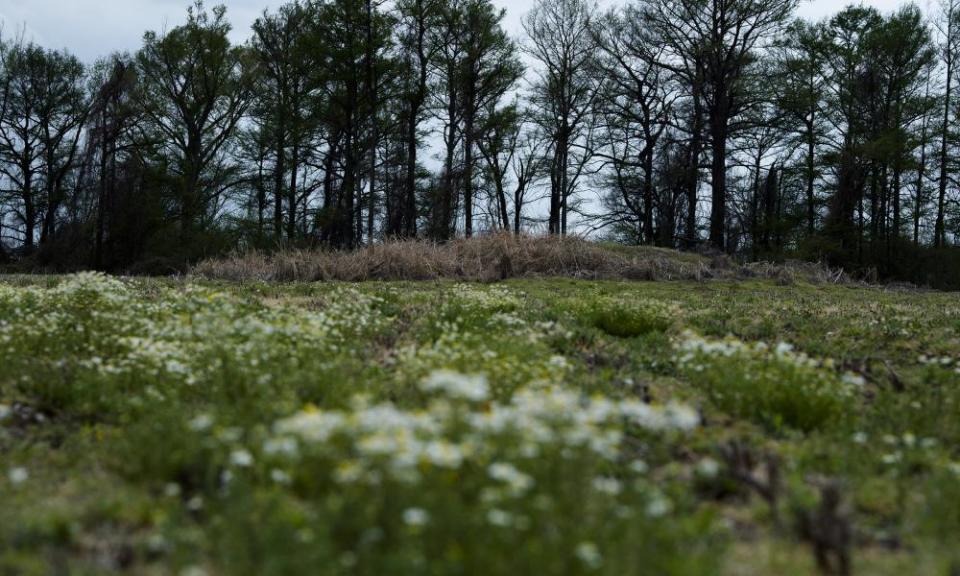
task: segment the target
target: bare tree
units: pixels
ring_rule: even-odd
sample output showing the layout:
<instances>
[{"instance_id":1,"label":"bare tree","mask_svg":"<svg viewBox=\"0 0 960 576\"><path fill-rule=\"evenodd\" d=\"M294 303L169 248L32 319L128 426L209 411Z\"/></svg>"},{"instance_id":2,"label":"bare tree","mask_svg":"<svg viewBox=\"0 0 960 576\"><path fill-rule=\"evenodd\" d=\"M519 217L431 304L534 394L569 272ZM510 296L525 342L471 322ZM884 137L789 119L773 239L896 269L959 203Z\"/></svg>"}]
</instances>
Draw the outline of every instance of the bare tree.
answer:
<instances>
[{"instance_id":1,"label":"bare tree","mask_svg":"<svg viewBox=\"0 0 960 576\"><path fill-rule=\"evenodd\" d=\"M939 17L933 22L939 32L941 45L940 57L942 61L945 79L943 88L944 92L942 102L942 122L940 136L940 149L938 154L939 170L938 189L934 243L934 247L941 248L946 244L945 223L945 211L951 156L950 151L953 114L953 95L955 68L960 48L960 2L956 0L941 0Z\"/></svg>"},{"instance_id":2,"label":"bare tree","mask_svg":"<svg viewBox=\"0 0 960 576\"><path fill-rule=\"evenodd\" d=\"M686 78L697 78L702 71L703 85L692 89L703 96L711 153L711 199L710 242L717 249L726 250L727 157L729 140L733 131L732 121L742 112L747 99L745 80L749 68L757 59L759 50L782 30L797 5L798 0L644 0L641 10L644 23L662 44L666 56L660 60L662 66Z\"/></svg>"},{"instance_id":3,"label":"bare tree","mask_svg":"<svg viewBox=\"0 0 960 576\"><path fill-rule=\"evenodd\" d=\"M583 158L574 158L574 149L579 146L582 155L588 150L583 141L592 120L597 93L595 78L591 71L597 45L590 25L596 13L596 5L589 0L539 0L531 12L526 15L523 25L528 37L526 52L540 64L532 88L532 102L537 111L536 118L545 133L550 136L552 153L549 228L551 234L566 234L572 196L576 193L579 176L585 163Z\"/></svg>"},{"instance_id":4,"label":"bare tree","mask_svg":"<svg viewBox=\"0 0 960 576\"><path fill-rule=\"evenodd\" d=\"M658 239L654 224L656 220L655 160L662 137L672 121L673 106L676 96L668 85L666 72L657 64L660 48L647 42L634 8L611 12L597 22L594 33L600 55L595 61L600 84L598 107L602 120L604 146L595 153L608 164L614 164L615 182L624 205L639 225L638 239L651 245Z\"/></svg>"},{"instance_id":5,"label":"bare tree","mask_svg":"<svg viewBox=\"0 0 960 576\"><path fill-rule=\"evenodd\" d=\"M418 155L420 144L420 127L424 119L424 112L429 96L431 67L439 48L432 40L431 32L440 24L440 2L436 0L404 0L398 3L401 30L399 40L404 69L408 77L404 88L405 102L404 106L406 150L403 195L394 214L388 216L387 233L394 236L413 237L417 235L417 210L416 199L417 187Z\"/></svg>"}]
</instances>

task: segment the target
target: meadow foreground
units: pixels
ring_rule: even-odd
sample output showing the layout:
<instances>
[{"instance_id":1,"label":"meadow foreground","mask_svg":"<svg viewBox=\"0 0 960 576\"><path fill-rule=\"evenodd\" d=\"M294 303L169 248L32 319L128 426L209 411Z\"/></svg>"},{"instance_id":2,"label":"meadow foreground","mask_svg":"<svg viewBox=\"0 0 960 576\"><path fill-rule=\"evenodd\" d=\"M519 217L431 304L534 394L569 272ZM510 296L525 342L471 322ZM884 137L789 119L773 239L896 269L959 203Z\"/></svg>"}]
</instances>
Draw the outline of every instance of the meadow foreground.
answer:
<instances>
[{"instance_id":1,"label":"meadow foreground","mask_svg":"<svg viewBox=\"0 0 960 576\"><path fill-rule=\"evenodd\" d=\"M119 279L84 273L71 277L8 278L0 284L0 574L285 574L578 575L955 574L960 565L960 347L960 301L955 294L753 281L635 283L521 279L497 284L417 283L227 283Z\"/></svg>"}]
</instances>

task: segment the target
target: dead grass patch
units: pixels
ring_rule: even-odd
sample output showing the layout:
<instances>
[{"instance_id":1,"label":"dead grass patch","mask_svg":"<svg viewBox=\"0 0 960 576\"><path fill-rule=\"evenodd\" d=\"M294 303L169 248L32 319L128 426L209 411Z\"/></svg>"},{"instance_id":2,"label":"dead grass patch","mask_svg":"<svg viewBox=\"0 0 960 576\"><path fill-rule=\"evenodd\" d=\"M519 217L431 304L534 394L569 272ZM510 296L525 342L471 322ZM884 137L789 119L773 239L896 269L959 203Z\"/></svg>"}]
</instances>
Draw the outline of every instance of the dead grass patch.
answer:
<instances>
[{"instance_id":1,"label":"dead grass patch","mask_svg":"<svg viewBox=\"0 0 960 576\"><path fill-rule=\"evenodd\" d=\"M448 279L485 282L514 278L537 277L562 277L586 279L615 279L657 281L754 278L772 278L786 284L801 279L814 282L839 282L847 279L843 274L814 264L759 264L739 265L725 256L709 256L649 247L613 247L573 237L519 237L508 235L492 235L470 239L462 239L443 244L420 240L386 242L351 251L315 250L293 250L274 253L250 252L201 262L190 271L191 275L212 280L286 282L346 281L351 282L378 280L404 281Z\"/></svg>"}]
</instances>

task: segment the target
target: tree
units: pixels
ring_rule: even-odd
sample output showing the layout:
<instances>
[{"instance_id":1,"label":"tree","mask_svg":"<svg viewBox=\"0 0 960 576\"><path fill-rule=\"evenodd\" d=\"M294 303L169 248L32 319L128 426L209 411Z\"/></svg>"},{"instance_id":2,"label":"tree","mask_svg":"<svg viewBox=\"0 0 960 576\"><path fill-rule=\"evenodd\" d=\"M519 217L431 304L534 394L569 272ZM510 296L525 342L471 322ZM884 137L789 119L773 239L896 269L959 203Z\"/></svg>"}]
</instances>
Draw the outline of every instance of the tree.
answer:
<instances>
[{"instance_id":1,"label":"tree","mask_svg":"<svg viewBox=\"0 0 960 576\"><path fill-rule=\"evenodd\" d=\"M55 236L58 214L67 198L68 179L76 169L82 129L88 115L88 103L85 88L85 68L77 58L65 52L47 52L45 71L45 76L42 80L42 104L37 111L37 119L41 134L40 144L44 151L43 160L46 204L41 231L41 245L45 244Z\"/></svg>"},{"instance_id":2,"label":"tree","mask_svg":"<svg viewBox=\"0 0 960 576\"><path fill-rule=\"evenodd\" d=\"M537 111L536 118L543 131L550 136L552 152L549 227L550 234L567 234L570 198L576 193L579 178L588 159L585 154L588 149L583 140L588 132L597 92L595 78L591 71L596 49L595 37L591 30L591 24L596 12L596 6L588 0L539 0L526 16L523 25L529 40L525 50L539 65L532 88L531 102ZM583 155L576 159L574 149L579 146Z\"/></svg>"},{"instance_id":3,"label":"tree","mask_svg":"<svg viewBox=\"0 0 960 576\"><path fill-rule=\"evenodd\" d=\"M827 160L833 166L835 183L825 228L826 234L834 241L843 261L848 261L854 250L860 255L864 218L863 199L866 182L864 151L872 130L868 68L864 39L882 20L876 9L850 6L831 18L825 32L828 82L827 105L831 122L836 128L830 142L831 152Z\"/></svg>"},{"instance_id":4,"label":"tree","mask_svg":"<svg viewBox=\"0 0 960 576\"><path fill-rule=\"evenodd\" d=\"M891 180L884 188L880 209L880 228L884 234L888 259L903 233L902 186L905 171L913 161L913 151L919 140L915 131L918 121L927 114L929 103L924 91L927 72L935 62L935 53L929 31L917 6L908 5L889 16L870 38L871 45L876 52L875 60L879 75L883 81L883 88L879 91L885 123L882 139L883 162Z\"/></svg>"},{"instance_id":5,"label":"tree","mask_svg":"<svg viewBox=\"0 0 960 576\"><path fill-rule=\"evenodd\" d=\"M852 259L854 249L858 263L869 262L887 272L894 264L894 252L903 232L902 188L905 174L914 162L914 150L922 144L916 133L923 117L929 113L929 100L925 94L926 78L934 57L929 33L917 8L907 7L885 18L873 9L850 7L833 17L825 30L828 96L826 102L834 129L830 145L833 150L825 159L834 166L836 178L826 232L840 249L837 259L846 264Z\"/></svg>"},{"instance_id":6,"label":"tree","mask_svg":"<svg viewBox=\"0 0 960 576\"><path fill-rule=\"evenodd\" d=\"M396 203L396 208L388 212L387 235L402 237L414 237L417 233L417 194L418 154L421 143L420 132L429 95L431 68L439 50L431 34L440 24L441 3L437 0L401 0L397 7L400 23L399 41L403 74L406 81L401 91L406 102L404 109L406 149L404 180L401 196Z\"/></svg>"},{"instance_id":7,"label":"tree","mask_svg":"<svg viewBox=\"0 0 960 576\"><path fill-rule=\"evenodd\" d=\"M494 106L486 112L483 125L477 129L478 136L477 140L478 148L485 162L487 169L483 172L485 180L493 186L493 199L497 209L496 222L500 229L511 230L512 226L510 218L506 191L509 169L518 150L518 144L522 128L521 116L517 104L515 103L503 109L498 109Z\"/></svg>"},{"instance_id":8,"label":"tree","mask_svg":"<svg viewBox=\"0 0 960 576\"><path fill-rule=\"evenodd\" d=\"M614 186L621 196L622 204L636 225L638 240L651 245L660 239L655 228L657 205L655 162L661 139L673 120L673 104L676 96L668 85L665 71L655 63L659 56L657 47L649 44L634 9L628 8L622 11L611 11L595 24L594 37L600 53L594 64L599 75L598 106L604 146L596 155L612 166Z\"/></svg>"},{"instance_id":9,"label":"tree","mask_svg":"<svg viewBox=\"0 0 960 576\"><path fill-rule=\"evenodd\" d=\"M129 148L131 132L138 120L139 113L133 103L133 92L136 82L135 71L128 57L118 55L96 63L90 80L92 96L90 115L91 121L86 137L85 172L91 175L96 201L94 229L93 266L98 269L109 268L113 262L114 250L108 250L108 244L114 244L114 221L121 218L116 209L123 150Z\"/></svg>"},{"instance_id":10,"label":"tree","mask_svg":"<svg viewBox=\"0 0 960 576\"><path fill-rule=\"evenodd\" d=\"M957 61L960 56L960 3L956 0L942 0L940 4L940 12L935 24L940 35L940 55L944 70L944 80L942 104L942 121L940 133L939 170L936 218L934 237L934 247L941 248L946 244L945 223L946 194L948 185L951 141L950 135L953 116L953 92Z\"/></svg>"},{"instance_id":11,"label":"tree","mask_svg":"<svg viewBox=\"0 0 960 576\"><path fill-rule=\"evenodd\" d=\"M490 0L457 0L447 4L442 11L442 25L438 29L434 40L440 48L436 65L437 78L435 111L443 124L444 164L439 183L434 189L430 236L438 240L448 240L453 233L459 198L463 200L464 234L468 237L473 234L474 203L477 148L485 113L495 112L501 102L515 85L523 73L516 46L501 26L506 11L496 9Z\"/></svg>"},{"instance_id":12,"label":"tree","mask_svg":"<svg viewBox=\"0 0 960 576\"><path fill-rule=\"evenodd\" d=\"M915 247L921 246L921 225L929 201L926 186L928 167L928 152L931 142L930 124L936 112L936 103L935 98L931 96L931 83L935 68L931 67L926 72L924 96L926 103L921 119L921 131L919 139L920 150L916 165L916 179L914 193L913 220L913 243Z\"/></svg>"},{"instance_id":13,"label":"tree","mask_svg":"<svg viewBox=\"0 0 960 576\"><path fill-rule=\"evenodd\" d=\"M388 57L391 45L389 32L393 26L393 18L383 13L366 0L336 0L319 6L313 49L322 56L319 96L322 102L320 116L324 141L322 168L324 173L323 190L323 204L318 214L317 224L320 240L339 248L352 248L362 243L364 239L363 199L367 200L367 238L372 239L374 235L375 174L377 167L378 130L380 109L381 82L392 63ZM364 195L365 183L369 192Z\"/></svg>"},{"instance_id":14,"label":"tree","mask_svg":"<svg viewBox=\"0 0 960 576\"><path fill-rule=\"evenodd\" d=\"M693 91L702 95L709 135L711 155L711 199L710 242L716 249L726 249L727 156L729 140L737 128L732 122L749 102L747 78L766 42L781 33L797 4L797 0L645 0L640 11L645 24L662 43L665 57L660 60L660 65L684 77L702 76L702 86L695 86Z\"/></svg>"},{"instance_id":15,"label":"tree","mask_svg":"<svg viewBox=\"0 0 960 576\"><path fill-rule=\"evenodd\" d=\"M463 189L464 207L464 231L467 238L473 235L473 217L475 158L476 147L479 136L478 127L484 120L481 116L486 112L494 116L498 114L498 104L514 86L523 74L523 67L519 60L516 46L501 25L506 12L495 8L490 0L466 0L463 6L464 12L465 35L464 44L466 48L461 75L463 103L463 139L464 161Z\"/></svg>"},{"instance_id":16,"label":"tree","mask_svg":"<svg viewBox=\"0 0 960 576\"><path fill-rule=\"evenodd\" d=\"M231 45L229 38L230 26L225 17L226 7L218 6L207 13L201 0L188 10L188 22L161 35L149 31L144 38L144 45L135 58L140 82L137 91L137 102L147 119L139 133L141 144L156 146L170 161L166 168L177 178L175 201L184 253L189 254L201 248L196 242L196 232L201 231L215 215L211 212L226 191L235 184L236 169L228 154L234 144L238 125L249 105L251 90L249 67L244 49Z\"/></svg>"},{"instance_id":17,"label":"tree","mask_svg":"<svg viewBox=\"0 0 960 576\"><path fill-rule=\"evenodd\" d=\"M49 51L30 43L18 42L4 49L2 54L4 95L3 114L0 118L0 170L12 186L8 192L14 194L18 201L18 218L23 228L23 246L29 253L36 244L36 227L40 227L40 244L46 244L55 234L58 213L65 200L68 180L75 168L83 124L87 115L87 104L84 84L85 74L84 66L73 56L65 52Z\"/></svg>"},{"instance_id":18,"label":"tree","mask_svg":"<svg viewBox=\"0 0 960 576\"><path fill-rule=\"evenodd\" d=\"M816 197L816 189L819 176L817 152L826 129L823 112L824 74L824 44L822 27L800 20L793 22L783 43L779 47L775 87L778 106L784 115L787 128L792 135L790 144L802 149L804 157L803 164L806 201L806 219L807 235L811 237L816 233L818 218L818 201Z\"/></svg>"},{"instance_id":19,"label":"tree","mask_svg":"<svg viewBox=\"0 0 960 576\"><path fill-rule=\"evenodd\" d=\"M0 121L0 166L9 187L4 192L15 204L14 213L22 229L22 246L29 254L34 248L36 243L35 232L41 203L40 186L37 181L42 168L43 151L41 145L41 136L36 111L41 107L43 91L41 85L46 59L44 50L37 45L18 43L4 47L3 54L4 114Z\"/></svg>"},{"instance_id":20,"label":"tree","mask_svg":"<svg viewBox=\"0 0 960 576\"><path fill-rule=\"evenodd\" d=\"M298 177L305 154L314 135L316 102L313 96L317 82L317 69L322 63L310 42L315 16L313 9L297 1L283 6L274 14L266 13L253 24L252 55L257 65L253 105L259 128L272 143L273 234L277 241L284 237L284 203L286 203L286 237L290 242L295 240L299 204Z\"/></svg>"}]
</instances>

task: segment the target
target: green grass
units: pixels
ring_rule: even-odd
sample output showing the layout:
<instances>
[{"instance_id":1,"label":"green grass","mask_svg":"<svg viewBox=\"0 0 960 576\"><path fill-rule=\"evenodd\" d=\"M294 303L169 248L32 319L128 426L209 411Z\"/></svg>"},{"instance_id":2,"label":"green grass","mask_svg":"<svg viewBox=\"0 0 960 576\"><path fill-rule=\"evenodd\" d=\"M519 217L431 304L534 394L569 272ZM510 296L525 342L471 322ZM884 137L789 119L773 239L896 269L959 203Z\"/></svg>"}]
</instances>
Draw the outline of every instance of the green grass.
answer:
<instances>
[{"instance_id":1,"label":"green grass","mask_svg":"<svg viewBox=\"0 0 960 576\"><path fill-rule=\"evenodd\" d=\"M17 277L0 284L0 574L546 574L817 574L812 550L798 526L820 508L820 488L836 482L844 500L837 514L852 526L855 574L949 574L959 568L960 498L960 303L955 294L894 292L839 286L777 286L768 282L648 283L532 280L501 283L229 284L82 277ZM773 486L772 500L756 487Z\"/></svg>"}]
</instances>

